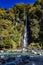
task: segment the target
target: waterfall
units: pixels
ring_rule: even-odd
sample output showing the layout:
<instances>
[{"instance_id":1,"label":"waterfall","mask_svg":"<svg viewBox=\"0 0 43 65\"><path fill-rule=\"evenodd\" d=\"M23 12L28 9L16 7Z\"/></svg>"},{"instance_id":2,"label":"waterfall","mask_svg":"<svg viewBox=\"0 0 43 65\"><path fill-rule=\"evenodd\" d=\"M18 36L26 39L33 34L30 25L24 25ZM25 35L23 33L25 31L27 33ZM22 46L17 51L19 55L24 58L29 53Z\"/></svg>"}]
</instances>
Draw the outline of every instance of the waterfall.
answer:
<instances>
[{"instance_id":1,"label":"waterfall","mask_svg":"<svg viewBox=\"0 0 43 65\"><path fill-rule=\"evenodd\" d=\"M26 47L27 47L27 15L26 17L26 21L23 23L25 23L24 28L23 40L23 46Z\"/></svg>"}]
</instances>

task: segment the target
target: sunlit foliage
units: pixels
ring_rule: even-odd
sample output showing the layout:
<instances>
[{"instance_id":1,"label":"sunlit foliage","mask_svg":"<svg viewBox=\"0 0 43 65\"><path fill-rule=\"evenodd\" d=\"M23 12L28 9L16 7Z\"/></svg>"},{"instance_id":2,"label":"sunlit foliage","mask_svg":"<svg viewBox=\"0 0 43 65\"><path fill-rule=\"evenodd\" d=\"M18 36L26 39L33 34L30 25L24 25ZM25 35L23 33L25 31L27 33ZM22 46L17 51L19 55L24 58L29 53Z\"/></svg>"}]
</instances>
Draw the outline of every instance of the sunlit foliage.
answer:
<instances>
[{"instance_id":1,"label":"sunlit foliage","mask_svg":"<svg viewBox=\"0 0 43 65\"><path fill-rule=\"evenodd\" d=\"M23 29L24 25L25 21L24 23L25 19L26 13L28 14L28 18L30 25L29 23L30 28L30 31L32 40L29 42L33 41L31 42L35 41L33 42L38 42L41 47L42 45L42 49L43 47L42 41L43 43L42 39L43 40L42 34L43 35L42 31L43 33L43 23L42 25L43 21L42 23L43 19L43 1L41 0L37 0L35 3L31 4L26 4L26 5L23 3L17 4L12 7L13 8L6 9L0 8L0 49L6 48L7 49L11 48L9 49L14 48L15 48L21 45L20 42L21 44L21 38L23 35Z\"/></svg>"}]
</instances>

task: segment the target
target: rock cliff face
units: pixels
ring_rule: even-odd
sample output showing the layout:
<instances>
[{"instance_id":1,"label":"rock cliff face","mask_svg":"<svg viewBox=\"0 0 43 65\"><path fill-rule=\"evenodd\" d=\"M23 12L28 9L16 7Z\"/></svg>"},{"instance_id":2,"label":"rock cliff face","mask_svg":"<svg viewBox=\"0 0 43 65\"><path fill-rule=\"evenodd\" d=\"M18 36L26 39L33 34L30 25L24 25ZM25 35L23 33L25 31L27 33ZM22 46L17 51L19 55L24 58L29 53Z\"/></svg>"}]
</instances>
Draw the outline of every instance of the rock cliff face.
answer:
<instances>
[{"instance_id":1,"label":"rock cliff face","mask_svg":"<svg viewBox=\"0 0 43 65\"><path fill-rule=\"evenodd\" d=\"M14 5L12 8L6 9L0 8L0 49L7 48L7 49L11 48L15 48L19 46L21 46L21 38L22 40L24 26L26 13L28 14L28 22L27 27L28 25L27 29L28 27L28 42L29 44L33 42L38 43L38 45L40 45L42 49L43 47L43 4L41 0L37 0L35 3L30 5L31 4L24 4L22 3Z\"/></svg>"}]
</instances>

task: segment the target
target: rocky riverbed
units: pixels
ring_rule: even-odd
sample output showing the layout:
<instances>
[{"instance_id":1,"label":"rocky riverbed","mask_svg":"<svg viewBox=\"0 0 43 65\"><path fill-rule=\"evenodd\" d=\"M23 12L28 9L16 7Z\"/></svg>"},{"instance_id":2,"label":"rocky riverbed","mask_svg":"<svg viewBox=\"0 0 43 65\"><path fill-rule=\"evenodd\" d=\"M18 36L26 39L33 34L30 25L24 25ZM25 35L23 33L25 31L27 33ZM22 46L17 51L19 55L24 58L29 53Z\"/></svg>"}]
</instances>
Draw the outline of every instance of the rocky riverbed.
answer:
<instances>
[{"instance_id":1,"label":"rocky riverbed","mask_svg":"<svg viewBox=\"0 0 43 65\"><path fill-rule=\"evenodd\" d=\"M13 55L11 54L17 55L15 54L19 55L17 54L22 55L31 55L29 56L34 55L38 55L43 56L43 50L39 50L35 49L32 50L23 48L24 49L19 49L9 50L5 51L7 50L0 50L0 55Z\"/></svg>"},{"instance_id":2,"label":"rocky riverbed","mask_svg":"<svg viewBox=\"0 0 43 65\"><path fill-rule=\"evenodd\" d=\"M15 56L17 55L13 56L15 55L10 55L8 56L0 56L0 65L43 65L43 56L33 56L23 55L19 56L21 55Z\"/></svg>"},{"instance_id":3,"label":"rocky riverbed","mask_svg":"<svg viewBox=\"0 0 43 65\"><path fill-rule=\"evenodd\" d=\"M0 53L0 65L43 65L43 50L29 50L29 51L26 49L22 49L24 50L18 50L6 51L6 52L2 50Z\"/></svg>"}]
</instances>

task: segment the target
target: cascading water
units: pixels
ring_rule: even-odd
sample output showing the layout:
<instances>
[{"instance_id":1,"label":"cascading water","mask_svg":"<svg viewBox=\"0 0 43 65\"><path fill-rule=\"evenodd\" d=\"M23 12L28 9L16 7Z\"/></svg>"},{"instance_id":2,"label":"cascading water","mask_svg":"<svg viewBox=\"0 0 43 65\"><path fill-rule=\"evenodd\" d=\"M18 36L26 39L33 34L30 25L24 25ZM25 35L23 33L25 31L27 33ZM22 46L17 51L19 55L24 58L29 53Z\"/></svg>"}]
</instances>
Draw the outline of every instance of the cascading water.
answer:
<instances>
[{"instance_id":1,"label":"cascading water","mask_svg":"<svg viewBox=\"0 0 43 65\"><path fill-rule=\"evenodd\" d=\"M26 47L27 47L27 15L26 17L26 21L23 23L25 23L24 27L24 31L23 40L23 46Z\"/></svg>"}]
</instances>

